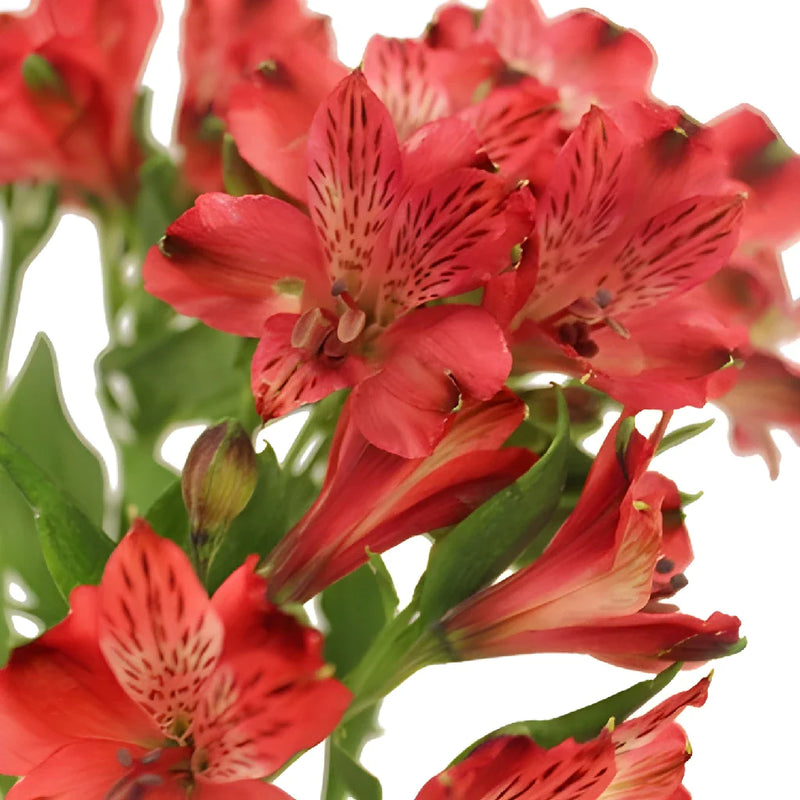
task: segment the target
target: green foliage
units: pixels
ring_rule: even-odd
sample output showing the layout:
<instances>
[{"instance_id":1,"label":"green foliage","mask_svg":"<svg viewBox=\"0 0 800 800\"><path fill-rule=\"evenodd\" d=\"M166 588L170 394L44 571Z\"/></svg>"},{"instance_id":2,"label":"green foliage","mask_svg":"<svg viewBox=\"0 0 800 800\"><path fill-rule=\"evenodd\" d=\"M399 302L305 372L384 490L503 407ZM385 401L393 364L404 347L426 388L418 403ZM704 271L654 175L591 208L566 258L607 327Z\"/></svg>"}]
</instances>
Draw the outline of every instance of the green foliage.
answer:
<instances>
[{"instance_id":1,"label":"green foliage","mask_svg":"<svg viewBox=\"0 0 800 800\"><path fill-rule=\"evenodd\" d=\"M71 574L73 566L82 574L96 575L81 560L85 554L82 535L67 542L63 540L59 525L76 525L85 532L86 541L99 543L98 557L104 559L112 545L99 530L103 517L103 473L98 458L74 430L63 408L51 346L45 336L39 335L21 373L0 404L0 431L13 437L13 444L5 436L2 441L2 464L6 468L0 471L0 505L3 523L0 527L0 574L18 575L31 597L23 609L34 614L49 627L66 614L64 598L70 587L81 581ZM0 658L4 659L8 633L4 619L0 637ZM43 516L36 520L31 506L42 508ZM56 569L59 578L54 582L47 564ZM3 605L12 609L11 599L3 598Z\"/></svg>"},{"instance_id":2,"label":"green foliage","mask_svg":"<svg viewBox=\"0 0 800 800\"><path fill-rule=\"evenodd\" d=\"M65 598L77 585L98 583L106 561L113 548L113 544L100 528L93 524L70 497L59 488L42 469L4 435L0 434L0 463L20 490L33 511L43 555L53 580Z\"/></svg>"},{"instance_id":3,"label":"green foliage","mask_svg":"<svg viewBox=\"0 0 800 800\"><path fill-rule=\"evenodd\" d=\"M368 771L335 740L329 742L327 751L326 780L322 795L323 800L344 800L348 798L355 800L382 800L382 787L377 778Z\"/></svg>"},{"instance_id":4,"label":"green foliage","mask_svg":"<svg viewBox=\"0 0 800 800\"><path fill-rule=\"evenodd\" d=\"M425 574L418 589L420 618L423 624L437 620L450 609L492 581L520 555L543 530L557 508L565 479L570 442L566 404L559 394L559 422L556 435L545 455L512 485L501 491L482 505L433 546Z\"/></svg>"},{"instance_id":5,"label":"green foliage","mask_svg":"<svg viewBox=\"0 0 800 800\"><path fill-rule=\"evenodd\" d=\"M459 755L453 763L459 762L484 741L504 735L526 735L532 737L540 746L550 749L568 738L573 738L579 742L589 741L599 735L612 718L615 725L622 722L669 684L681 669L682 664L676 663L660 673L653 679L642 681L623 691L583 708L556 718L544 721L531 720L514 723L499 728L477 741Z\"/></svg>"}]
</instances>

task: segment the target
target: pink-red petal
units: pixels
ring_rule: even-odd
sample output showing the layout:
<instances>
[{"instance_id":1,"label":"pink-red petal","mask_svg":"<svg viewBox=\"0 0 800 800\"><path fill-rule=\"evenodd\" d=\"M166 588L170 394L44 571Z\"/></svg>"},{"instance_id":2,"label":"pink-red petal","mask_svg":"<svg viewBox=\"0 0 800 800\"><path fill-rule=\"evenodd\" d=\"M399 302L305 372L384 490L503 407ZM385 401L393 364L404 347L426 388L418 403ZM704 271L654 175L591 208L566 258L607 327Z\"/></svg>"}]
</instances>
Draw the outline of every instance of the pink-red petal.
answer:
<instances>
[{"instance_id":1,"label":"pink-red petal","mask_svg":"<svg viewBox=\"0 0 800 800\"><path fill-rule=\"evenodd\" d=\"M234 197L219 192L199 196L194 207L169 226L160 245L151 249L143 268L145 289L185 314L198 317L211 326L243 336L258 336L268 315L287 308L296 311L299 293L305 290L313 297L326 293L328 285L310 221L304 214L288 204L270 197L258 195Z\"/></svg>"},{"instance_id":2,"label":"pink-red petal","mask_svg":"<svg viewBox=\"0 0 800 800\"><path fill-rule=\"evenodd\" d=\"M215 612L186 555L172 542L155 535L144 520L137 520L118 546L107 563L100 589L100 611L99 634L100 646L112 670L125 691L153 718L166 734L180 740L191 726L194 711L217 665L224 638L223 626Z\"/></svg>"}]
</instances>

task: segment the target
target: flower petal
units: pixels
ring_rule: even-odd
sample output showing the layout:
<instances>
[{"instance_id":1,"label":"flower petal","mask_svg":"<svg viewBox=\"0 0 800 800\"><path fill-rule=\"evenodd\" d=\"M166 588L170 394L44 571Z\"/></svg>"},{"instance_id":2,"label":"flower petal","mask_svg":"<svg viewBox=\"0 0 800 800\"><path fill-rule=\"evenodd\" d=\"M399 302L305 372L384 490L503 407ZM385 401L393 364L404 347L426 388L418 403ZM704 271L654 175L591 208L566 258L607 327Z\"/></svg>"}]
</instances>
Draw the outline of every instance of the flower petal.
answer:
<instances>
[{"instance_id":1,"label":"flower petal","mask_svg":"<svg viewBox=\"0 0 800 800\"><path fill-rule=\"evenodd\" d=\"M553 748L545 749L526 736L505 736L490 740L478 746L467 758L446 770L426 784L415 800L498 800L502 798L524 800L597 800L610 782L614 773L614 751L609 734L605 732L600 736L582 745L569 738Z\"/></svg>"},{"instance_id":2,"label":"flower petal","mask_svg":"<svg viewBox=\"0 0 800 800\"><path fill-rule=\"evenodd\" d=\"M346 69L318 48L302 41L294 41L289 53L273 54L268 64L247 81L242 81L233 89L226 119L240 153L254 168L291 196L306 203L308 195L308 162L307 151L309 131L314 114L319 106L347 73Z\"/></svg>"},{"instance_id":3,"label":"flower petal","mask_svg":"<svg viewBox=\"0 0 800 800\"><path fill-rule=\"evenodd\" d=\"M368 278L373 251L393 212L401 182L399 145L392 121L386 108L369 88L362 74L356 70L341 82L315 114L308 140L309 176L309 208L312 221L320 239L330 277L343 280L354 297Z\"/></svg>"},{"instance_id":4,"label":"flower petal","mask_svg":"<svg viewBox=\"0 0 800 800\"><path fill-rule=\"evenodd\" d=\"M540 258L538 278L529 313L538 318L546 317L569 304L574 298L582 295L583 282L595 287L596 276L593 270L586 270L586 262L589 255L612 235L625 212L628 191L626 149L623 135L609 117L597 108L592 108L569 138L556 159L547 189L537 206L536 221ZM592 289L585 292L587 297L595 294Z\"/></svg>"},{"instance_id":5,"label":"flower petal","mask_svg":"<svg viewBox=\"0 0 800 800\"><path fill-rule=\"evenodd\" d=\"M322 637L317 631L300 625L294 618L280 611L266 599L267 583L253 572L257 558L252 558L229 577L214 596L213 605L226 625L226 644L219 665L198 706L194 729L195 752L192 765L201 780L221 783L266 777L293 755L320 742L335 728L351 698L351 693L341 684L330 677L322 658Z\"/></svg>"},{"instance_id":6,"label":"flower petal","mask_svg":"<svg viewBox=\"0 0 800 800\"><path fill-rule=\"evenodd\" d=\"M219 658L223 643L223 627L185 554L172 542L157 536L143 520L137 520L112 554L105 569L100 589L100 646L112 670L125 691L153 718L166 734L181 740L191 725L193 713Z\"/></svg>"},{"instance_id":7,"label":"flower petal","mask_svg":"<svg viewBox=\"0 0 800 800\"><path fill-rule=\"evenodd\" d=\"M497 175L475 169L459 169L444 175L438 175L412 187L398 204L382 265L377 315L380 320L386 322L408 310L438 298L452 296L475 289L502 270L511 266L512 247L524 240L530 229L530 208L527 190L516 191L509 195L505 181Z\"/></svg>"},{"instance_id":8,"label":"flower petal","mask_svg":"<svg viewBox=\"0 0 800 800\"><path fill-rule=\"evenodd\" d=\"M444 434L448 420L458 404L461 393L478 399L489 400L503 385L511 367L510 357L501 331L489 314L478 307L451 305L418 309L395 322L382 337L387 353L381 372L360 382L353 392L354 418L364 437L377 447L410 459L429 454Z\"/></svg>"},{"instance_id":9,"label":"flower petal","mask_svg":"<svg viewBox=\"0 0 800 800\"><path fill-rule=\"evenodd\" d=\"M329 287L310 220L297 209L282 201L263 195L234 197L221 193L211 193L199 196L195 205L169 226L160 246L151 248L143 268L145 287L149 292L172 305L182 313L199 318L213 327L243 336L258 336L267 317L279 310L297 308L299 294L304 290L313 297L326 294Z\"/></svg>"},{"instance_id":10,"label":"flower petal","mask_svg":"<svg viewBox=\"0 0 800 800\"><path fill-rule=\"evenodd\" d=\"M59 748L78 739L106 739L155 746L162 738L160 730L125 693L110 670L98 646L98 589L87 586L75 589L70 596L71 612L64 620L34 641L15 650L6 666L0 673L0 772L12 775L25 774Z\"/></svg>"},{"instance_id":11,"label":"flower petal","mask_svg":"<svg viewBox=\"0 0 800 800\"><path fill-rule=\"evenodd\" d=\"M277 314L268 319L253 358L251 369L251 384L257 411L265 420L282 415L306 403L316 402L333 392L353 385L367 370L362 360L343 351L329 356L325 351L325 343L329 338L339 346L333 323L315 309L303 316L310 321L306 331L306 340L301 347L293 345L293 335L301 320L300 314Z\"/></svg>"},{"instance_id":12,"label":"flower petal","mask_svg":"<svg viewBox=\"0 0 800 800\"><path fill-rule=\"evenodd\" d=\"M288 794L275 785L258 780L250 780L222 783L207 782L201 779L195 783L192 795L193 800L293 800Z\"/></svg>"}]
</instances>

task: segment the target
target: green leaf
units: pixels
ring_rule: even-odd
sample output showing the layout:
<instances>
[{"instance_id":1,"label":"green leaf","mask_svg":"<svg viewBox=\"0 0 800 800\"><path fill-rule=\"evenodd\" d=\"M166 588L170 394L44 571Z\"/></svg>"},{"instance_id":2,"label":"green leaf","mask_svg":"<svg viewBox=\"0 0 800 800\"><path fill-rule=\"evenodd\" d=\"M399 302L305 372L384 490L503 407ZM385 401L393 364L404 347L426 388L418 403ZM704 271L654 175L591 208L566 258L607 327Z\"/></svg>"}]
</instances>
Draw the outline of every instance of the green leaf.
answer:
<instances>
[{"instance_id":1,"label":"green leaf","mask_svg":"<svg viewBox=\"0 0 800 800\"><path fill-rule=\"evenodd\" d=\"M322 794L323 800L343 800L349 796L353 800L382 800L382 787L377 778L368 771L339 745L332 740L328 743L326 783Z\"/></svg>"},{"instance_id":2,"label":"green leaf","mask_svg":"<svg viewBox=\"0 0 800 800\"><path fill-rule=\"evenodd\" d=\"M13 433L15 443L25 451L45 477L67 495L76 506L98 527L103 520L103 473L99 460L72 427L62 405L51 347L45 336L39 335L22 371L0 404L0 432ZM35 615L48 627L63 617L67 609L63 596L50 574L31 507L9 474L0 469L0 507L2 515L0 527L0 579L14 576L25 585L29 598L23 610ZM0 598L0 617L16 609L10 598ZM0 635L3 646L16 635L6 626L5 620Z\"/></svg>"},{"instance_id":3,"label":"green leaf","mask_svg":"<svg viewBox=\"0 0 800 800\"><path fill-rule=\"evenodd\" d=\"M527 735L534 739L540 746L548 749L556 746L569 737L579 742L585 742L597 737L612 718L617 725L622 722L669 684L681 669L682 663L676 663L660 673L654 678L640 682L629 688L593 704L553 719L542 721L522 721L504 726L483 737L461 753L452 763L458 763L484 741L504 735Z\"/></svg>"},{"instance_id":4,"label":"green leaf","mask_svg":"<svg viewBox=\"0 0 800 800\"><path fill-rule=\"evenodd\" d=\"M33 510L41 547L51 575L65 598L77 585L99 583L104 566L113 548L111 540L83 512L74 501L57 486L42 469L4 435L0 433L0 464L18 487Z\"/></svg>"},{"instance_id":5,"label":"green leaf","mask_svg":"<svg viewBox=\"0 0 800 800\"><path fill-rule=\"evenodd\" d=\"M661 441L655 453L660 454L695 437L711 427L714 423L714 419L710 419L703 422L691 424L678 429L664 436Z\"/></svg>"},{"instance_id":6,"label":"green leaf","mask_svg":"<svg viewBox=\"0 0 800 800\"><path fill-rule=\"evenodd\" d=\"M544 456L512 485L501 491L478 508L432 547L427 569L418 588L420 618L423 624L440 618L450 609L495 579L543 530L557 508L564 482L570 442L566 404L559 392L559 419L556 435Z\"/></svg>"},{"instance_id":7,"label":"green leaf","mask_svg":"<svg viewBox=\"0 0 800 800\"><path fill-rule=\"evenodd\" d=\"M379 556L371 554L369 563L341 579L323 591L320 602L322 611L328 623L328 632L325 642L325 659L336 666L338 674L344 675L357 665L387 621L393 618L398 602L388 571Z\"/></svg>"},{"instance_id":8,"label":"green leaf","mask_svg":"<svg viewBox=\"0 0 800 800\"><path fill-rule=\"evenodd\" d=\"M220 418L230 416L243 420L247 428L256 423L249 381L249 364L253 343L212 329L198 323L184 330L174 331L156 341L148 340L127 348L118 348L101 357L101 370L113 383L124 384L124 389L112 393L112 400L141 437L156 437L171 423Z\"/></svg>"},{"instance_id":9,"label":"green leaf","mask_svg":"<svg viewBox=\"0 0 800 800\"><path fill-rule=\"evenodd\" d=\"M103 469L97 455L75 430L66 413L60 393L52 346L46 336L38 334L23 369L0 407L0 431L10 434L17 445L25 450L59 487L71 496L80 509L98 526L102 524L104 511L103 492L104 482Z\"/></svg>"}]
</instances>

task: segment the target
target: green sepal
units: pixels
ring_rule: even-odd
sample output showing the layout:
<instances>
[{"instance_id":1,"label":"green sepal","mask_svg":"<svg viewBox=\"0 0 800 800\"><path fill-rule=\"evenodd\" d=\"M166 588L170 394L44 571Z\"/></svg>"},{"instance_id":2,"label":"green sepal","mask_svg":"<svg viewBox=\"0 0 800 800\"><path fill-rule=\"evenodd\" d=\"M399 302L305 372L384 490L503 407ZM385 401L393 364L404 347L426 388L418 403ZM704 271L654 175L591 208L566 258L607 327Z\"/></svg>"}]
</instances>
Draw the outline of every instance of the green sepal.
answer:
<instances>
[{"instance_id":1,"label":"green sepal","mask_svg":"<svg viewBox=\"0 0 800 800\"><path fill-rule=\"evenodd\" d=\"M439 619L453 607L489 583L505 570L536 538L545 527L558 506L565 478L570 441L566 403L559 391L557 433L547 451L534 466L514 483L485 502L432 547L426 571L417 590L418 606L421 623L426 624Z\"/></svg>"},{"instance_id":2,"label":"green sepal","mask_svg":"<svg viewBox=\"0 0 800 800\"><path fill-rule=\"evenodd\" d=\"M551 749L570 737L579 742L585 742L597 737L612 719L615 725L621 723L669 684L681 669L682 663L677 663L664 670L655 677L638 683L625 690L583 708L549 720L533 720L517 722L501 727L481 738L457 756L453 764L463 760L478 746L487 740L506 735L525 735L531 737L543 748Z\"/></svg>"},{"instance_id":3,"label":"green sepal","mask_svg":"<svg viewBox=\"0 0 800 800\"><path fill-rule=\"evenodd\" d=\"M656 450L656 454L660 454L697 436L709 428L714 424L715 419L710 419L702 422L690 424L671 432L663 437Z\"/></svg>"}]
</instances>

